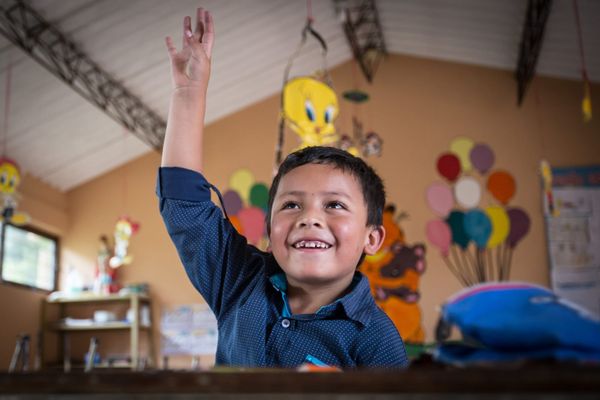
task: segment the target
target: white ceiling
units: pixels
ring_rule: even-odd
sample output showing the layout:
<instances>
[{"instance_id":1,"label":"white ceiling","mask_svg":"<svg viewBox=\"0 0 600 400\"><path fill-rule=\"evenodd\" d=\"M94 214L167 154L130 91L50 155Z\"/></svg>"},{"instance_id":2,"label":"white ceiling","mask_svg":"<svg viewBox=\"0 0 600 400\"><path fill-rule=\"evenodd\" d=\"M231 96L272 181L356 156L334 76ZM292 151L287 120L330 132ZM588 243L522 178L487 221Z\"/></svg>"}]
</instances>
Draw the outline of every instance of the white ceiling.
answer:
<instances>
[{"instance_id":1,"label":"white ceiling","mask_svg":"<svg viewBox=\"0 0 600 400\"><path fill-rule=\"evenodd\" d=\"M199 3L213 13L217 29L206 121L211 122L280 91L285 64L298 42L306 17L306 2L301 0L193 0L30 0L30 4L82 49L88 56L142 100L162 118L166 119L170 89L169 65L163 38L168 35L179 38L182 16L193 15ZM63 191L69 190L141 155L153 150L76 93L5 39L0 36L1 110L5 109L5 81L7 64L13 63L8 132L0 132L0 140L6 143L6 155L16 160L26 172ZM527 1L520 0L377 0L384 38L389 52L481 65L510 70L515 69ZM580 62L572 0L554 0L537 69L538 74L580 80ZM315 27L329 44L328 65L334 66L352 58L332 0L312 0ZM579 0L585 52L589 77L593 82L600 82L600 0ZM308 48L294 64L294 70L308 72L320 66L319 50L316 45ZM5 7L14 0L0 0L0 7Z\"/></svg>"}]
</instances>

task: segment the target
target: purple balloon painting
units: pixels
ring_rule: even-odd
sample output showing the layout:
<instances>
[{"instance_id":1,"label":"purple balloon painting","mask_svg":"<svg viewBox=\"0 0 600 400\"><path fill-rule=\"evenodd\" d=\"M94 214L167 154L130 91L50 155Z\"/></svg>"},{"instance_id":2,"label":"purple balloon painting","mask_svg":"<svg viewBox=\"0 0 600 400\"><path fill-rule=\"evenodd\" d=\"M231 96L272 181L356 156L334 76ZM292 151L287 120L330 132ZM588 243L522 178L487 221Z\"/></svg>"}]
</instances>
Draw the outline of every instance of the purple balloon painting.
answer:
<instances>
[{"instance_id":1,"label":"purple balloon painting","mask_svg":"<svg viewBox=\"0 0 600 400\"><path fill-rule=\"evenodd\" d=\"M511 248L514 248L528 232L531 224L530 219L527 213L523 210L519 208L510 208L507 212L510 222L510 231L506 240L508 244Z\"/></svg>"},{"instance_id":2,"label":"purple balloon painting","mask_svg":"<svg viewBox=\"0 0 600 400\"><path fill-rule=\"evenodd\" d=\"M237 215L242 208L243 207L243 203L241 198L237 192L233 190L229 190L223 194L223 201L226 212L230 215Z\"/></svg>"},{"instance_id":3,"label":"purple balloon painting","mask_svg":"<svg viewBox=\"0 0 600 400\"><path fill-rule=\"evenodd\" d=\"M484 144L476 144L472 149L470 153L470 159L472 164L481 174L485 174L490 170L493 165L495 160L495 156L492 150L488 145Z\"/></svg>"}]
</instances>

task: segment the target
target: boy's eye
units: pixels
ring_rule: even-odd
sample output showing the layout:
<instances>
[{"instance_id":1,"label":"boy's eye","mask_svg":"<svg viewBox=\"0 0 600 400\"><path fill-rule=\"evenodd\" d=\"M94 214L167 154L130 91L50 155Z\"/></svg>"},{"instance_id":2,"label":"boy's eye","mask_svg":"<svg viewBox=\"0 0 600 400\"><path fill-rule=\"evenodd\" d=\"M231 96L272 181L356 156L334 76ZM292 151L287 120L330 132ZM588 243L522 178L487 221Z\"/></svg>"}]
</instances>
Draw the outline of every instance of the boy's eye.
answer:
<instances>
[{"instance_id":1,"label":"boy's eye","mask_svg":"<svg viewBox=\"0 0 600 400\"><path fill-rule=\"evenodd\" d=\"M339 209L343 209L345 208L343 204L340 202L336 201L332 201L327 204L327 208Z\"/></svg>"},{"instance_id":2,"label":"boy's eye","mask_svg":"<svg viewBox=\"0 0 600 400\"><path fill-rule=\"evenodd\" d=\"M297 203L293 202L286 202L282 207L282 209L292 209L299 208L299 205Z\"/></svg>"}]
</instances>

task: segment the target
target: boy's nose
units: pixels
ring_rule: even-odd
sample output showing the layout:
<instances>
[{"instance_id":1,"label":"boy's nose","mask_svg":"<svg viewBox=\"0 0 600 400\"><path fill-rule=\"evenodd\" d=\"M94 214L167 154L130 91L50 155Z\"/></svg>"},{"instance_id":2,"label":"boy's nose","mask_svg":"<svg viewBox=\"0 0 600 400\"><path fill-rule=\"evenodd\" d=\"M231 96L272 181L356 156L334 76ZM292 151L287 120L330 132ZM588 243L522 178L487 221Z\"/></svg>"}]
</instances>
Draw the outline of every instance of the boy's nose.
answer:
<instances>
[{"instance_id":1,"label":"boy's nose","mask_svg":"<svg viewBox=\"0 0 600 400\"><path fill-rule=\"evenodd\" d=\"M297 221L297 227L301 228L312 227L319 227L319 228L323 226L322 220L318 214L314 212L307 211L300 216Z\"/></svg>"}]
</instances>

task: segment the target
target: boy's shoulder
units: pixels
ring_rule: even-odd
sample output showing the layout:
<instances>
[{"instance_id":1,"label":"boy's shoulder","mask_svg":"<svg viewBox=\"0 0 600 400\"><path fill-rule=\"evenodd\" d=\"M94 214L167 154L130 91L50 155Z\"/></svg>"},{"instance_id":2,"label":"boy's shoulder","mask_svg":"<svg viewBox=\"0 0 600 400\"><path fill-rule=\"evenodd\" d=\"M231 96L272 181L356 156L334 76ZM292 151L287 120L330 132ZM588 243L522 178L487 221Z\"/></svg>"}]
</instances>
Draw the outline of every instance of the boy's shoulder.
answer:
<instances>
[{"instance_id":1,"label":"boy's shoulder","mask_svg":"<svg viewBox=\"0 0 600 400\"><path fill-rule=\"evenodd\" d=\"M397 332L394 324L384 311L377 305L373 297L367 277L358 270L354 278L355 282L351 291L346 297L344 304L348 318L356 320L369 330L390 329Z\"/></svg>"},{"instance_id":2,"label":"boy's shoulder","mask_svg":"<svg viewBox=\"0 0 600 400\"><path fill-rule=\"evenodd\" d=\"M364 325L365 325L367 334L371 334L373 332L385 333L385 335L397 336L400 338L398 331L394 323L389 317L376 303L371 292L367 277L359 272L356 274L361 276L360 280L355 286L353 290L357 296L361 296L360 303L360 313L368 318L361 318Z\"/></svg>"}]
</instances>

